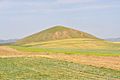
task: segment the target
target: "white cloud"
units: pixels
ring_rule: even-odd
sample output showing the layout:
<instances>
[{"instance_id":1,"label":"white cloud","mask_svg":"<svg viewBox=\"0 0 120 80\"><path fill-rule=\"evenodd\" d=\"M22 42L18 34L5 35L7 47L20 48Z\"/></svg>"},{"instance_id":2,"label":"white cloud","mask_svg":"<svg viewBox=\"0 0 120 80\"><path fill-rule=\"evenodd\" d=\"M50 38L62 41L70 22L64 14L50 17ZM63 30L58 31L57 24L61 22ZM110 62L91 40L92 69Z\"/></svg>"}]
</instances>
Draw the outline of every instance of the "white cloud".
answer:
<instances>
[{"instance_id":1,"label":"white cloud","mask_svg":"<svg viewBox=\"0 0 120 80\"><path fill-rule=\"evenodd\" d=\"M58 3L66 4L70 4L79 3L87 3L92 2L97 0L57 0Z\"/></svg>"},{"instance_id":2,"label":"white cloud","mask_svg":"<svg viewBox=\"0 0 120 80\"><path fill-rule=\"evenodd\" d=\"M43 9L43 12L77 12L83 10L102 10L107 9L116 8L120 7L119 5L93 5L91 6L84 6L76 8L71 8L57 9L49 9L51 8L47 9Z\"/></svg>"},{"instance_id":3,"label":"white cloud","mask_svg":"<svg viewBox=\"0 0 120 80\"><path fill-rule=\"evenodd\" d=\"M44 3L40 2L42 3L38 2L26 2L22 3L16 2L18 3L14 2L16 3L12 2L7 2L1 3L0 8L1 13L15 13L13 14L17 13L21 14L19 13L25 14L23 13L29 14L34 13L32 14L37 13L47 13L62 12L75 12L83 10L101 10L105 9L118 8L120 7L119 5L111 4L102 4L98 3L94 4L88 4L71 7L71 4L76 3L82 4L83 3L88 3L96 0L56 0L56 2L47 3L49 2ZM62 7L59 5L57 5L61 3L64 3L65 6L62 6ZM65 4L69 4L70 2L70 5L65 5Z\"/></svg>"}]
</instances>

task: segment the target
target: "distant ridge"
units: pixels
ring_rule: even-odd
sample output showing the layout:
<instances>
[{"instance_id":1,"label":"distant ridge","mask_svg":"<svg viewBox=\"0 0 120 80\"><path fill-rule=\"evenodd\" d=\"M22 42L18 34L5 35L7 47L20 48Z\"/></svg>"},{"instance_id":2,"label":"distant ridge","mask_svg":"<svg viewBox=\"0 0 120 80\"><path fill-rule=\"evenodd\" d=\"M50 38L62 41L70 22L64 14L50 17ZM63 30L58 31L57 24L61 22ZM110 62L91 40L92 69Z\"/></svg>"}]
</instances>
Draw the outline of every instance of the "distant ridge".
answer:
<instances>
[{"instance_id":1,"label":"distant ridge","mask_svg":"<svg viewBox=\"0 0 120 80\"><path fill-rule=\"evenodd\" d=\"M13 43L17 41L19 39L9 39L7 40L0 40L0 44L2 44Z\"/></svg>"},{"instance_id":2,"label":"distant ridge","mask_svg":"<svg viewBox=\"0 0 120 80\"><path fill-rule=\"evenodd\" d=\"M52 27L42 31L29 36L17 41L17 44L25 44L35 42L43 42L47 41L60 40L65 39L80 38L86 38L95 39L99 39L94 36L85 32L80 31L70 28L62 26L55 26L53 27Z\"/></svg>"},{"instance_id":3,"label":"distant ridge","mask_svg":"<svg viewBox=\"0 0 120 80\"><path fill-rule=\"evenodd\" d=\"M106 39L106 40L114 42L120 42L120 38L108 38L110 39Z\"/></svg>"}]
</instances>

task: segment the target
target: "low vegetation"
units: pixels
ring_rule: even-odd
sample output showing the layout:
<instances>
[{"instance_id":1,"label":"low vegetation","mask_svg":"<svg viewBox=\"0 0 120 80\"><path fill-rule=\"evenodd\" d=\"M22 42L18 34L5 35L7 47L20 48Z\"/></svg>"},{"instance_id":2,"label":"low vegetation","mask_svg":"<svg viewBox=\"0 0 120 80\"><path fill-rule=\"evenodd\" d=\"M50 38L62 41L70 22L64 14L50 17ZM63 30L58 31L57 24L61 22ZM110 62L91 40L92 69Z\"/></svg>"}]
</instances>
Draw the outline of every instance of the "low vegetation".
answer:
<instances>
[{"instance_id":1,"label":"low vegetation","mask_svg":"<svg viewBox=\"0 0 120 80\"><path fill-rule=\"evenodd\" d=\"M109 49L109 50L113 49L111 50L118 49L120 50L120 44L118 44L106 41L102 40L95 39L83 38L75 38L73 39L69 39L57 40L51 41L41 42L37 42L21 45L23 46L27 46L32 47L30 46L34 47L32 46L36 47L40 47L53 48L65 48L80 49Z\"/></svg>"},{"instance_id":2,"label":"low vegetation","mask_svg":"<svg viewBox=\"0 0 120 80\"><path fill-rule=\"evenodd\" d=\"M38 47L32 47L18 46L9 46L20 51L31 52L44 52L50 54L60 53L69 54L73 54L84 55L88 55L103 56L120 56L120 50L98 50L100 49L96 50L98 49L93 50L89 49L91 50L87 49L89 50L85 49L76 49L62 48L46 48L40 47L42 48Z\"/></svg>"},{"instance_id":3,"label":"low vegetation","mask_svg":"<svg viewBox=\"0 0 120 80\"><path fill-rule=\"evenodd\" d=\"M0 79L3 80L119 80L120 78L120 71L109 69L103 68L99 68L91 66L83 65L70 62L69 62L58 60L51 59L38 57L28 57L24 58L20 57L22 58L0 58Z\"/></svg>"}]
</instances>

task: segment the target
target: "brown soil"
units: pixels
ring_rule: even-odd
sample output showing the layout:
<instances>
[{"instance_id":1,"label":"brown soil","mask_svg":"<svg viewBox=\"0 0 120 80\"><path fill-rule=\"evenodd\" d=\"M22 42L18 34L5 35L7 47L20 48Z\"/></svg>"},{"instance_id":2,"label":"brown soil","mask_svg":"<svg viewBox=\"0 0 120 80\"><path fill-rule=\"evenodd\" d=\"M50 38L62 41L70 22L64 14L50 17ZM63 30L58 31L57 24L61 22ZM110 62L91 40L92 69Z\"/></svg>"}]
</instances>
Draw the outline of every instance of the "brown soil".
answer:
<instances>
[{"instance_id":1,"label":"brown soil","mask_svg":"<svg viewBox=\"0 0 120 80\"><path fill-rule=\"evenodd\" d=\"M23 54L18 51L14 49L10 48L6 46L0 46L0 56L8 56L12 55L10 56L15 55L20 55Z\"/></svg>"},{"instance_id":2,"label":"brown soil","mask_svg":"<svg viewBox=\"0 0 120 80\"><path fill-rule=\"evenodd\" d=\"M66 55L62 54L64 55L52 55L52 58L63 60L64 60L77 63L83 64L90 65L98 67L103 67L113 69L120 70L120 56L114 57L99 56L92 56L78 55Z\"/></svg>"},{"instance_id":3,"label":"brown soil","mask_svg":"<svg viewBox=\"0 0 120 80\"><path fill-rule=\"evenodd\" d=\"M45 54L47 53L36 53L26 52L22 52L14 49L7 46L0 46L0 57L4 58L5 57L31 57L38 56L43 57L47 57L52 58L48 55ZM44 55L43 56L43 54L44 54Z\"/></svg>"}]
</instances>

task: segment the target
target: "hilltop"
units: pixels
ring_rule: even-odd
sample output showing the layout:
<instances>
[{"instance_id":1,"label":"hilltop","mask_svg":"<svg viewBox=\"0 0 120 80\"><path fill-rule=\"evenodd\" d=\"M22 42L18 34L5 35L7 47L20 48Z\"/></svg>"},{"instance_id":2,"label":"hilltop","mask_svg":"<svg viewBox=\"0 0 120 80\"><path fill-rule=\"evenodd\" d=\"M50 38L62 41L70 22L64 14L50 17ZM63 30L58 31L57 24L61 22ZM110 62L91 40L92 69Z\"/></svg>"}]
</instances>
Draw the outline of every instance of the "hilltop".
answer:
<instances>
[{"instance_id":1,"label":"hilltop","mask_svg":"<svg viewBox=\"0 0 120 80\"><path fill-rule=\"evenodd\" d=\"M44 30L29 36L22 39L18 41L17 40L17 44L24 44L36 42L43 42L48 41L59 40L66 39L81 38L85 38L94 39L98 39L96 37L90 34L80 31L70 28L62 26L54 26L54 27Z\"/></svg>"}]
</instances>

